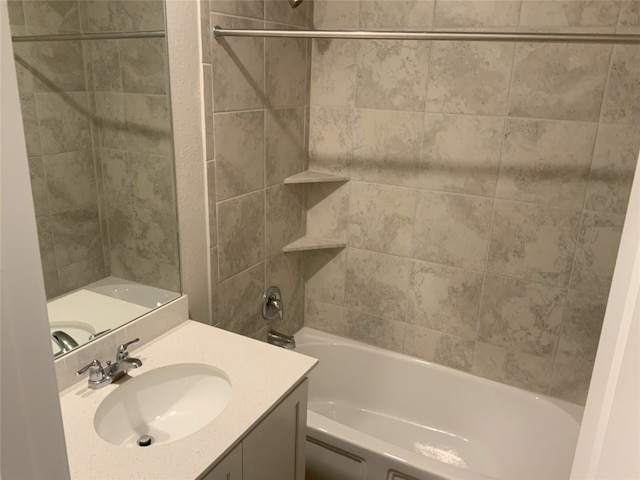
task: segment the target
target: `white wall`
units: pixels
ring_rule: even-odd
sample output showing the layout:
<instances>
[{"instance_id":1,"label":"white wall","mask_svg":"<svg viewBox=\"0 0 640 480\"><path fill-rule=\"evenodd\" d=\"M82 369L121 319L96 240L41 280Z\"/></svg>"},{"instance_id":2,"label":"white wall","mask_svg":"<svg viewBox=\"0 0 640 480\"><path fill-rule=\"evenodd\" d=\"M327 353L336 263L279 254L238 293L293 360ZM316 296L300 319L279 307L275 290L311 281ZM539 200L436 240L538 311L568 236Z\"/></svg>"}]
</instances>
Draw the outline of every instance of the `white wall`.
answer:
<instances>
[{"instance_id":1,"label":"white wall","mask_svg":"<svg viewBox=\"0 0 640 480\"><path fill-rule=\"evenodd\" d=\"M0 470L4 479L67 479L69 474L50 340L44 288L37 238L23 129L8 21L7 0L0 0L1 75L0 80L1 100L0 135L0 225L1 347L1 412Z\"/></svg>"},{"instance_id":2,"label":"white wall","mask_svg":"<svg viewBox=\"0 0 640 480\"><path fill-rule=\"evenodd\" d=\"M640 479L640 387L640 167L636 171L625 223L596 359L571 475L572 479L594 478L603 479Z\"/></svg>"}]
</instances>

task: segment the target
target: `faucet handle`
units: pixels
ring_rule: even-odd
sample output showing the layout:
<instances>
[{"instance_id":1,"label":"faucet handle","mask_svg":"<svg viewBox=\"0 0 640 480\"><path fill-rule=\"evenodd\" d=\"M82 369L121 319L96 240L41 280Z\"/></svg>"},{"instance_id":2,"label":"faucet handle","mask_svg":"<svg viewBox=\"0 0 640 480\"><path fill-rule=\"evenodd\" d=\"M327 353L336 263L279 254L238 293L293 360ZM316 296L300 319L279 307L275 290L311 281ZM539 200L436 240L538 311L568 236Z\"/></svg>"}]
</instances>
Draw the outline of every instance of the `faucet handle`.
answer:
<instances>
[{"instance_id":1,"label":"faucet handle","mask_svg":"<svg viewBox=\"0 0 640 480\"><path fill-rule=\"evenodd\" d=\"M89 383L94 384L101 383L105 377L103 368L99 360L94 359L91 363L85 366L76 372L76 375L79 376L83 374L88 370L89 372Z\"/></svg>"},{"instance_id":2,"label":"faucet handle","mask_svg":"<svg viewBox=\"0 0 640 480\"><path fill-rule=\"evenodd\" d=\"M128 359L129 352L127 351L128 347L132 344L140 341L139 337L134 339L132 340L123 344L119 345L117 351L117 361L121 361L126 359L127 357Z\"/></svg>"}]
</instances>

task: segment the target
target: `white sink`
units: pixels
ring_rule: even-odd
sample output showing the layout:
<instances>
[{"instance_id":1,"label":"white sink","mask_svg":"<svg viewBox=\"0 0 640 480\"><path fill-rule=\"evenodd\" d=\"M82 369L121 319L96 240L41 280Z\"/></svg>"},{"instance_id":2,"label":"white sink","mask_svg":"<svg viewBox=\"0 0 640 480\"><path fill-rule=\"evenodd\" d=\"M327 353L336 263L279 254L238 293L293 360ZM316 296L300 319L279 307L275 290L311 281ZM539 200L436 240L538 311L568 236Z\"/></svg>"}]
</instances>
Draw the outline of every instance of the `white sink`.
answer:
<instances>
[{"instance_id":1,"label":"white sink","mask_svg":"<svg viewBox=\"0 0 640 480\"><path fill-rule=\"evenodd\" d=\"M228 377L221 371L213 367L201 364L178 364L155 369L127 380L120 385L101 402L94 416L94 427L99 436L106 441L117 446L141 448L151 439L151 446L172 442L196 432L209 424L224 410L232 395L232 388Z\"/></svg>"}]
</instances>

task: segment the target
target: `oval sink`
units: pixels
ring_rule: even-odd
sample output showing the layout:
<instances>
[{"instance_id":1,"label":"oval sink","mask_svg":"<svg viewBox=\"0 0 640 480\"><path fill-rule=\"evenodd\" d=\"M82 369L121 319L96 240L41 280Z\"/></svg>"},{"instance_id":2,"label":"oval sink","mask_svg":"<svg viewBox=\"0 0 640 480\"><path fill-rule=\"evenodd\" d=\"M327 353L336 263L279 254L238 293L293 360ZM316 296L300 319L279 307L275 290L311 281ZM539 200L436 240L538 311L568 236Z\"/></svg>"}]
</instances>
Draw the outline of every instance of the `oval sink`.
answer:
<instances>
[{"instance_id":1,"label":"oval sink","mask_svg":"<svg viewBox=\"0 0 640 480\"><path fill-rule=\"evenodd\" d=\"M221 413L229 402L232 392L231 383L223 372L213 367L201 364L179 364L159 368L129 379L120 385L101 402L94 416L94 427L99 436L109 443L124 447L143 447L168 443L189 435L205 427Z\"/></svg>"}]
</instances>

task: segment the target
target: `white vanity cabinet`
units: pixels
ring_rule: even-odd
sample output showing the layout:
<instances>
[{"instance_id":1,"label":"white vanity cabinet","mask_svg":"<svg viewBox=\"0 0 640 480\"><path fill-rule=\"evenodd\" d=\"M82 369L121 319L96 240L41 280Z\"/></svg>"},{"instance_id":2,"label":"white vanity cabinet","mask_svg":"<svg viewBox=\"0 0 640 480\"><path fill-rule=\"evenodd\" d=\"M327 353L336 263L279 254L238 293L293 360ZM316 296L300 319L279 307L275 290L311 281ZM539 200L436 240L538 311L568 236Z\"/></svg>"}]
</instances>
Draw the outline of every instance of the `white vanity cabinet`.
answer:
<instances>
[{"instance_id":1,"label":"white vanity cabinet","mask_svg":"<svg viewBox=\"0 0 640 480\"><path fill-rule=\"evenodd\" d=\"M202 476L200 480L303 480L305 468L305 449L308 383L305 378L292 392L279 403L243 438L239 444L210 470Z\"/></svg>"}]
</instances>

